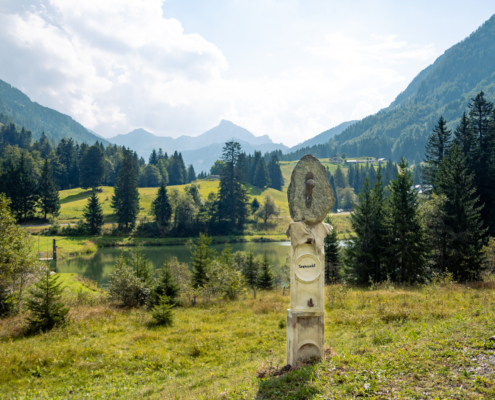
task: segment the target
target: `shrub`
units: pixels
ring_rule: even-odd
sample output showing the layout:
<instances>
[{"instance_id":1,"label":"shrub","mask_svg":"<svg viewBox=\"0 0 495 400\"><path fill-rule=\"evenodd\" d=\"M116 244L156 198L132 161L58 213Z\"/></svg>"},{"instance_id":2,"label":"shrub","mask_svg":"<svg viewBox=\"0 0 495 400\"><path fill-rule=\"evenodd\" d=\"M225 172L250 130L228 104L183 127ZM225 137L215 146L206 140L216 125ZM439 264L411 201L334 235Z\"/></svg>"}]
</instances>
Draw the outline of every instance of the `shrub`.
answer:
<instances>
[{"instance_id":1,"label":"shrub","mask_svg":"<svg viewBox=\"0 0 495 400\"><path fill-rule=\"evenodd\" d=\"M158 305L154 306L151 310L151 314L153 317L157 325L168 326L172 326L174 314L172 308L174 307L170 303L171 300L166 296L162 296Z\"/></svg>"},{"instance_id":2,"label":"shrub","mask_svg":"<svg viewBox=\"0 0 495 400\"><path fill-rule=\"evenodd\" d=\"M108 289L111 300L116 301L127 307L135 307L145 304L150 294L150 290L146 283L137 277L133 269L127 265L122 255L121 255L117 261L114 271L111 275L110 280L109 289Z\"/></svg>"},{"instance_id":3,"label":"shrub","mask_svg":"<svg viewBox=\"0 0 495 400\"><path fill-rule=\"evenodd\" d=\"M61 299L63 289L58 281L59 276L55 275L51 276L48 268L42 277L34 286L30 291L31 296L28 300L27 307L31 314L28 319L30 331L46 331L51 329L57 325L65 322L69 309L65 307Z\"/></svg>"}]
</instances>

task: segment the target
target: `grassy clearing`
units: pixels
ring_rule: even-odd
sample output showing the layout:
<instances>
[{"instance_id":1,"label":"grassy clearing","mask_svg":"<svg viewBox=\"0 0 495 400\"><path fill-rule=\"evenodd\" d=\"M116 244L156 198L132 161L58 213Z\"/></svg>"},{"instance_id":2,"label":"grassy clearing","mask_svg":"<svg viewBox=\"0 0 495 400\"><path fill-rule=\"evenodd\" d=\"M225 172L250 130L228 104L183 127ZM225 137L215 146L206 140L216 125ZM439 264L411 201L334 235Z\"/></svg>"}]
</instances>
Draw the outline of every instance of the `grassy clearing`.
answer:
<instances>
[{"instance_id":1,"label":"grassy clearing","mask_svg":"<svg viewBox=\"0 0 495 400\"><path fill-rule=\"evenodd\" d=\"M98 398L200 399L219 398L242 399L346 399L359 397L377 399L482 399L495 398L495 352L487 338L495 334L495 283L490 282L471 286L451 285L445 287L403 288L383 287L373 290L335 285L327 287L325 342L329 348L327 359L314 365L308 365L280 377L254 378L258 370L285 364L285 318L290 298L281 296L280 291L259 293L259 300L245 299L233 302L202 302L195 308L177 308L174 327L159 328L150 325L150 316L143 310L122 310L105 303L91 307L83 305L73 307L70 313L71 323L49 333L31 337L21 337L22 323L20 317L0 321L0 398L19 399L65 399Z\"/></svg>"}]
</instances>

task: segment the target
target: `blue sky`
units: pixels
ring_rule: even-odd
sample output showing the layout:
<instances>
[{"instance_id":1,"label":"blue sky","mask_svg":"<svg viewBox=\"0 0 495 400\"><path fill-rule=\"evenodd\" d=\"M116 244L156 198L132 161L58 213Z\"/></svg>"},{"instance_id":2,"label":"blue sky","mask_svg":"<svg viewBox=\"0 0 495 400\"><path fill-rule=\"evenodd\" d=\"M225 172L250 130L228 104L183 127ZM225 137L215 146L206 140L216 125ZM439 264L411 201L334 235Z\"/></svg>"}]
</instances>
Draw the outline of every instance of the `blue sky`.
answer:
<instances>
[{"instance_id":1,"label":"blue sky","mask_svg":"<svg viewBox=\"0 0 495 400\"><path fill-rule=\"evenodd\" d=\"M342 122L365 117L388 105L422 69L430 64L447 49L473 32L495 12L495 1L377 1L213 0L209 1L155 0L3 0L0 5L0 52L9 62L0 62L0 78L21 89L35 101L70 115L87 127L108 138L139 127L166 136L198 135L226 119L246 128L256 135L268 134L275 142L294 145Z\"/></svg>"}]
</instances>

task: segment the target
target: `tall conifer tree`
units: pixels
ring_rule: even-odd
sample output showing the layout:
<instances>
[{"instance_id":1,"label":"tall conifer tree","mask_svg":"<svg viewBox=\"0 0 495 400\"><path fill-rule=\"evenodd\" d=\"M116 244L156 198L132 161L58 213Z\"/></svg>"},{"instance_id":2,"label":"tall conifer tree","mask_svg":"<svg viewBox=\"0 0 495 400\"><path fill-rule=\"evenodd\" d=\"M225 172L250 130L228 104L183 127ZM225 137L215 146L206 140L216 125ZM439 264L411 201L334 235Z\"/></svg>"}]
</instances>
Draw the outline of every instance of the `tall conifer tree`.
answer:
<instances>
[{"instance_id":1,"label":"tall conifer tree","mask_svg":"<svg viewBox=\"0 0 495 400\"><path fill-rule=\"evenodd\" d=\"M480 206L476 206L476 190L473 184L473 174L468 172L465 156L458 146L454 145L449 157L442 162L437 176L436 187L437 193L445 195L446 199L442 207L445 231L445 245L439 251L443 252L443 267L454 274L455 278L462 281L469 280L479 280L484 269L482 248L485 229L482 228L483 223L481 219Z\"/></svg>"},{"instance_id":2,"label":"tall conifer tree","mask_svg":"<svg viewBox=\"0 0 495 400\"><path fill-rule=\"evenodd\" d=\"M152 213L155 215L157 223L163 228L167 228L170 222L170 219L172 215L172 208L168 196L166 187L163 181L162 181L160 186L156 197L152 204Z\"/></svg>"},{"instance_id":3,"label":"tall conifer tree","mask_svg":"<svg viewBox=\"0 0 495 400\"><path fill-rule=\"evenodd\" d=\"M59 194L54 182L50 166L49 160L45 158L41 175L39 185L39 205L44 215L45 220L47 218L47 214L51 214L55 217L58 215L60 208Z\"/></svg>"},{"instance_id":4,"label":"tall conifer tree","mask_svg":"<svg viewBox=\"0 0 495 400\"><path fill-rule=\"evenodd\" d=\"M208 282L208 278L207 273L211 264L213 253L209 246L211 243L211 238L207 235L200 233L198 241L194 246L192 253L192 283L194 288L199 288L203 287Z\"/></svg>"},{"instance_id":5,"label":"tall conifer tree","mask_svg":"<svg viewBox=\"0 0 495 400\"><path fill-rule=\"evenodd\" d=\"M284 180L280 166L278 158L275 153L271 158L268 167L270 183L270 187L280 191L284 184Z\"/></svg>"},{"instance_id":6,"label":"tall conifer tree","mask_svg":"<svg viewBox=\"0 0 495 400\"><path fill-rule=\"evenodd\" d=\"M99 235L101 232L101 228L103 225L103 214L102 207L95 189L93 189L91 195L88 200L84 213L84 217L86 220L86 225L91 235Z\"/></svg>"},{"instance_id":7,"label":"tall conifer tree","mask_svg":"<svg viewBox=\"0 0 495 400\"><path fill-rule=\"evenodd\" d=\"M270 185L270 180L269 173L264 157L261 157L258 162L255 171L254 179L253 184L258 187L263 188Z\"/></svg>"},{"instance_id":8,"label":"tall conifer tree","mask_svg":"<svg viewBox=\"0 0 495 400\"><path fill-rule=\"evenodd\" d=\"M134 227L135 221L139 212L138 172L137 171L134 157L130 150L124 149L124 157L120 167L116 184L112 198L112 207L114 210L118 220L119 228L128 231Z\"/></svg>"},{"instance_id":9,"label":"tall conifer tree","mask_svg":"<svg viewBox=\"0 0 495 400\"><path fill-rule=\"evenodd\" d=\"M447 129L447 124L444 118L441 116L428 140L426 147L424 160L425 164L422 171L422 177L423 183L433 185L439 167L444 158L447 156L451 140L451 131Z\"/></svg>"},{"instance_id":10,"label":"tall conifer tree","mask_svg":"<svg viewBox=\"0 0 495 400\"><path fill-rule=\"evenodd\" d=\"M248 215L249 198L247 190L243 184L244 180L244 165L239 163L239 156L242 148L238 142L232 141L226 143L223 149L223 154L222 159L225 163L223 168L221 169L219 194L217 204L218 218L225 223L223 227L224 231L242 230L245 220Z\"/></svg>"},{"instance_id":11,"label":"tall conifer tree","mask_svg":"<svg viewBox=\"0 0 495 400\"><path fill-rule=\"evenodd\" d=\"M403 156L398 163L399 170L395 178L389 184L390 195L387 200L387 214L385 220L387 231L387 247L384 253L386 258L385 263L387 272L395 282L415 282L423 278L426 260L426 246L424 232L419 218L418 207L418 195L416 191L411 189L414 182L406 160Z\"/></svg>"}]
</instances>

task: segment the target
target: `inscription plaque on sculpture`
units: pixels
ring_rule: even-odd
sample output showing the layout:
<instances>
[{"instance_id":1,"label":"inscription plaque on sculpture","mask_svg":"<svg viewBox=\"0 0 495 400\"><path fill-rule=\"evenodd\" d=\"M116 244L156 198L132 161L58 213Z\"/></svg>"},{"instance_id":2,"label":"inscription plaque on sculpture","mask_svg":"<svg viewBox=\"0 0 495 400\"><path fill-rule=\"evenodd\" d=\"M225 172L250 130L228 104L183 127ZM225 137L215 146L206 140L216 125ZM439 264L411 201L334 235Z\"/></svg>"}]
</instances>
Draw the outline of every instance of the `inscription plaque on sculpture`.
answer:
<instances>
[{"instance_id":1,"label":"inscription plaque on sculpture","mask_svg":"<svg viewBox=\"0 0 495 400\"><path fill-rule=\"evenodd\" d=\"M293 170L288 191L288 197L290 213L293 221L287 230L287 235L291 241L291 265L290 284L291 308L287 310L287 364L294 365L301 360L313 357L324 358L324 239L332 230L331 226L322 222L334 204L335 199L333 191L328 183L325 168L316 158L310 155L304 155Z\"/></svg>"}]
</instances>

